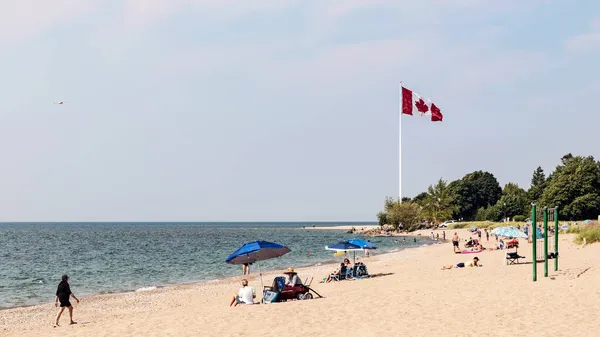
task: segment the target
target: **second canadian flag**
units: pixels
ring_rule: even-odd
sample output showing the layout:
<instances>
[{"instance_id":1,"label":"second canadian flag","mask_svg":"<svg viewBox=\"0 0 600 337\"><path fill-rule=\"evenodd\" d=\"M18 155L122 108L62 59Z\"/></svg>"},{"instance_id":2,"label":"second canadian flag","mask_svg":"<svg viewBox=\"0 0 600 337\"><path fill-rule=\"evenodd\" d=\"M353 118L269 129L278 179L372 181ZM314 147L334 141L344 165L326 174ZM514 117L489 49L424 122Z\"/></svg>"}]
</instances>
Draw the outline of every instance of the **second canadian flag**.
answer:
<instances>
[{"instance_id":1,"label":"second canadian flag","mask_svg":"<svg viewBox=\"0 0 600 337\"><path fill-rule=\"evenodd\" d=\"M423 115L429 116L433 122L439 121L443 121L443 116L439 108L433 103L425 100L421 97L410 90L402 86L402 113L404 114L413 115L413 111L417 110L416 111Z\"/></svg>"}]
</instances>

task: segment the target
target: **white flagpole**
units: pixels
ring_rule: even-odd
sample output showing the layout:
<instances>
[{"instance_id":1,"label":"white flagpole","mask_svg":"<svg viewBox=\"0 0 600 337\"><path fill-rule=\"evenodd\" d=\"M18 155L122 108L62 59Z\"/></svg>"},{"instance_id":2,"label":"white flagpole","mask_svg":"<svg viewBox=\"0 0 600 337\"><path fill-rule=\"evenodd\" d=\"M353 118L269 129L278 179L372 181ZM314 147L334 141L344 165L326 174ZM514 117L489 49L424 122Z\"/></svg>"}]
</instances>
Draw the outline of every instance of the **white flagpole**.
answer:
<instances>
[{"instance_id":1,"label":"white flagpole","mask_svg":"<svg viewBox=\"0 0 600 337\"><path fill-rule=\"evenodd\" d=\"M398 173L399 177L398 194L398 201L401 202L402 198L402 122L401 124L402 116L402 82L400 82L399 85L399 121L399 137L398 141L399 147L399 169Z\"/></svg>"}]
</instances>

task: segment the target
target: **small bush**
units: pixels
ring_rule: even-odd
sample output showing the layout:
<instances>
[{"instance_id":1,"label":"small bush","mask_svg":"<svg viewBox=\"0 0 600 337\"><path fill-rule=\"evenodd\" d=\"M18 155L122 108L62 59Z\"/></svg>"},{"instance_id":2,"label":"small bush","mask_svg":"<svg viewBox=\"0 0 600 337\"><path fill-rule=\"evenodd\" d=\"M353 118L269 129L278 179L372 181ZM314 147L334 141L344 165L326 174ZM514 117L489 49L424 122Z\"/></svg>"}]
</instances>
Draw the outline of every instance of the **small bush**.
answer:
<instances>
[{"instance_id":1,"label":"small bush","mask_svg":"<svg viewBox=\"0 0 600 337\"><path fill-rule=\"evenodd\" d=\"M524 222L526 218L524 217L526 216L521 215L517 215L515 216L514 216L513 220L516 222Z\"/></svg>"}]
</instances>

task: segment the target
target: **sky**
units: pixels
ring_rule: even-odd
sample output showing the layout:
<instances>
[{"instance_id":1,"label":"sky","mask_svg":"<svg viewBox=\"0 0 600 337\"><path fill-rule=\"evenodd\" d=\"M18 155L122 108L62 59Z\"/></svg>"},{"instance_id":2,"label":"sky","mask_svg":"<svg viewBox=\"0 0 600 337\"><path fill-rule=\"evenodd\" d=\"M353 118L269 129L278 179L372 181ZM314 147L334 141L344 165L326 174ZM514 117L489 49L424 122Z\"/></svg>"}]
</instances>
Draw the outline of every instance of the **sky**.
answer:
<instances>
[{"instance_id":1,"label":"sky","mask_svg":"<svg viewBox=\"0 0 600 337\"><path fill-rule=\"evenodd\" d=\"M442 177L450 182L478 169L492 172L502 185L512 181L527 189L534 169L540 164L548 174L565 154L600 156L599 135L600 115L600 1L378 0L255 0L52 0L3 0L0 5L0 221L373 221L386 196L398 197L399 82L437 104L445 115L443 123L433 123L420 116L402 116L402 196L414 196Z\"/></svg>"}]
</instances>

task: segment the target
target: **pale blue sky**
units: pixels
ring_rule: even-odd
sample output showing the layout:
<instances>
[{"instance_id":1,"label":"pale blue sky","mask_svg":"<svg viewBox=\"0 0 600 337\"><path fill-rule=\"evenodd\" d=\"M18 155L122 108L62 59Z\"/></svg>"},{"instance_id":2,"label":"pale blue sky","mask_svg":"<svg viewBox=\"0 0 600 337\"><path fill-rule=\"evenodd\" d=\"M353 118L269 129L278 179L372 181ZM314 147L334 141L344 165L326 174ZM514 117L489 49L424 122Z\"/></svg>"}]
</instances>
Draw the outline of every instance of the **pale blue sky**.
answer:
<instances>
[{"instance_id":1,"label":"pale blue sky","mask_svg":"<svg viewBox=\"0 0 600 337\"><path fill-rule=\"evenodd\" d=\"M115 1L91 0L7 0L0 2L0 98L0 221L67 221L374 220L386 196L397 196L398 81L402 80L410 88L434 101L445 115L445 123L432 123L421 117L403 117L404 195L413 196L441 177L450 181L476 169L490 170L502 183L515 182L525 187L538 164L550 173L565 153L600 156L599 111L600 1L520 1L448 0L246 1L223 0ZM55 100L66 100L65 106L53 105Z\"/></svg>"}]
</instances>

